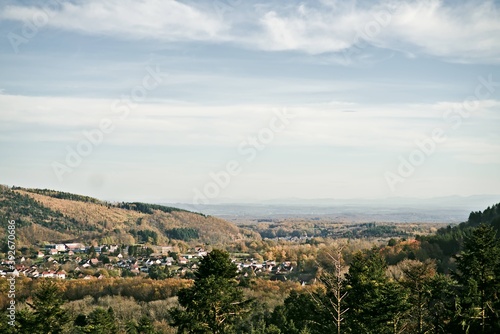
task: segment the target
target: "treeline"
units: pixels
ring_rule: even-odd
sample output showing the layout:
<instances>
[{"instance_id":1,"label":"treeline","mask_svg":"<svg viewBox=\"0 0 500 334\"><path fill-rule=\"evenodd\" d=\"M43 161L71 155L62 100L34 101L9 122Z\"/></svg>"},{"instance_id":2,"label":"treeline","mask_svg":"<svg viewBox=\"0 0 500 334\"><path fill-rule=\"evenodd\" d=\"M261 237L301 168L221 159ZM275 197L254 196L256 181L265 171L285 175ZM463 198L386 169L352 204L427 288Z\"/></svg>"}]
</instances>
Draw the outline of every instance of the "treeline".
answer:
<instances>
[{"instance_id":1,"label":"treeline","mask_svg":"<svg viewBox=\"0 0 500 334\"><path fill-rule=\"evenodd\" d=\"M197 229L191 228L175 228L164 231L169 238L178 240L187 241L200 238L199 237L199 232Z\"/></svg>"},{"instance_id":2,"label":"treeline","mask_svg":"<svg viewBox=\"0 0 500 334\"><path fill-rule=\"evenodd\" d=\"M141 302L148 302L167 299L176 296L179 290L193 284L190 280L171 278L160 280L134 277L132 278L108 278L85 280L59 280L55 282L62 297L67 302L83 299L87 296L91 296L95 299L110 296L116 296L129 297ZM42 279L38 280L32 280L24 278L20 278L16 280L16 302L26 302L33 294L33 292L39 290L41 284L46 280ZM3 311L7 308L9 301L7 297L8 291L8 285L6 280L0 280L0 307Z\"/></svg>"},{"instance_id":3,"label":"treeline","mask_svg":"<svg viewBox=\"0 0 500 334\"><path fill-rule=\"evenodd\" d=\"M115 204L107 202L88 196L47 189L23 188L14 186L11 190L19 190L33 193L54 198L68 200L97 204L110 207L111 206L128 210L132 210L147 214L152 214L155 209L166 213L170 213L176 211L182 211L189 212L189 211L173 207L170 207L162 205L137 202L123 202Z\"/></svg>"},{"instance_id":4,"label":"treeline","mask_svg":"<svg viewBox=\"0 0 500 334\"><path fill-rule=\"evenodd\" d=\"M437 261L438 271L447 273L456 269L455 262L452 257L462 250L466 239L471 235L475 228L481 224L486 224L498 232L500 229L500 202L490 207L483 211L471 212L467 221L455 226L449 226L445 228L438 229L435 234L427 236L418 236L417 239L421 242L419 259L433 258Z\"/></svg>"},{"instance_id":5,"label":"treeline","mask_svg":"<svg viewBox=\"0 0 500 334\"><path fill-rule=\"evenodd\" d=\"M170 213L176 211L185 211L180 209L176 208L159 205L154 204L150 204L139 202L122 202L115 205L118 207L123 209L132 210L147 214L151 214L155 211L153 210L158 210L166 213Z\"/></svg>"},{"instance_id":6,"label":"treeline","mask_svg":"<svg viewBox=\"0 0 500 334\"><path fill-rule=\"evenodd\" d=\"M7 219L16 221L16 228L21 228L30 226L34 223L58 232L64 233L68 231L91 231L92 227L65 216L60 212L47 207L30 197L11 190L2 191L2 200L0 200L0 215L4 218L3 222Z\"/></svg>"},{"instance_id":7,"label":"treeline","mask_svg":"<svg viewBox=\"0 0 500 334\"><path fill-rule=\"evenodd\" d=\"M158 233L154 231L150 230L138 230L132 229L128 232L136 239L137 243L149 243L155 245L159 244L158 243Z\"/></svg>"},{"instance_id":8,"label":"treeline","mask_svg":"<svg viewBox=\"0 0 500 334\"><path fill-rule=\"evenodd\" d=\"M298 238L302 237L345 238L377 238L406 237L411 235L399 226L388 224L367 223L353 224L347 224L327 222L295 222L268 223L264 220L259 220L257 224L248 226L252 230L258 232L262 238Z\"/></svg>"},{"instance_id":9,"label":"treeline","mask_svg":"<svg viewBox=\"0 0 500 334\"><path fill-rule=\"evenodd\" d=\"M64 192L47 189L22 188L22 187L12 187L12 190L23 190L29 192L38 194L55 198L62 199L78 201L87 203L102 204L106 204L104 202L92 197Z\"/></svg>"}]
</instances>

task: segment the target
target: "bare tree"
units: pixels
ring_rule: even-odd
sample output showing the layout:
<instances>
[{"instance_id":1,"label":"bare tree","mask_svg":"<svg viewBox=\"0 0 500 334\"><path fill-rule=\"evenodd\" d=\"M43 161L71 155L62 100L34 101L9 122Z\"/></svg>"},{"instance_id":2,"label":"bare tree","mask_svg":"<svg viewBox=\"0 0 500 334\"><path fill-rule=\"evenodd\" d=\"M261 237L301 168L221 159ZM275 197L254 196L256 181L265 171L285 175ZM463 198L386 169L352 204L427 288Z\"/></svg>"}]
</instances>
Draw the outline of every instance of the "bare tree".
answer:
<instances>
[{"instance_id":1,"label":"bare tree","mask_svg":"<svg viewBox=\"0 0 500 334\"><path fill-rule=\"evenodd\" d=\"M310 292L312 299L326 310L334 320L337 328L337 333L341 334L341 326L344 319L344 315L348 310L348 308L344 308L344 300L348 294L343 290L344 276L343 278L345 266L342 253L344 247L343 245L338 247L332 252L326 252L326 255L333 265L333 271L324 270L323 269L319 278L326 288L325 301L319 298ZM318 264L322 270L323 268Z\"/></svg>"}]
</instances>

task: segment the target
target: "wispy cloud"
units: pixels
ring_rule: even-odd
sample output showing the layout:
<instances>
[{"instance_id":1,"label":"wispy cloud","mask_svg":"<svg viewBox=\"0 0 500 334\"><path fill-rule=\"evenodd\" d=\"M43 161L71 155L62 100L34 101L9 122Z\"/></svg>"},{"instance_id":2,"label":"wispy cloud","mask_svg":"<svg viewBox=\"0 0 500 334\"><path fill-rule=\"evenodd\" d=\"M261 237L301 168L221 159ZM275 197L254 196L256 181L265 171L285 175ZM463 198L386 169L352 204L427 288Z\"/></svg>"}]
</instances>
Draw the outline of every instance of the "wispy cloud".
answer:
<instances>
[{"instance_id":1,"label":"wispy cloud","mask_svg":"<svg viewBox=\"0 0 500 334\"><path fill-rule=\"evenodd\" d=\"M98 34L114 36L127 39L158 39L167 41L219 39L227 28L223 22L211 16L206 14L194 7L175 1L147 0L143 1L125 0L113 0L104 2L96 0L82 2L62 2L60 8L43 8L39 6L6 6L0 13L0 18L22 21L28 21L38 16L48 15L50 18L47 23L48 26L93 35Z\"/></svg>"},{"instance_id":2,"label":"wispy cloud","mask_svg":"<svg viewBox=\"0 0 500 334\"><path fill-rule=\"evenodd\" d=\"M1 95L0 100L3 110L0 116L0 130L8 132L12 129L29 129L29 133L23 132L6 133L1 139L5 141L42 141L65 142L78 139L83 131L95 128L104 117L113 120L117 130L109 140L110 144L123 146L132 145L139 146L156 144L166 146L204 146L233 147L254 130L262 127L280 106L263 104L206 106L197 104L183 105L166 103L143 103L122 122L111 110L114 100ZM405 149L414 145L414 140L427 136L435 126L448 126L442 118L446 106L452 106L452 102L440 102L428 104L374 105L341 102L328 104L308 105L295 105L287 108L297 116L292 126L282 133L273 145L290 147L309 146L331 146L351 148L395 150ZM495 100L480 101L472 118L476 123L470 131L450 133L449 150L471 153L485 151L480 147L486 143L496 143L498 138L486 138L482 141L475 140L487 124L499 119L498 112L500 101ZM344 112L347 106L357 112Z\"/></svg>"},{"instance_id":3,"label":"wispy cloud","mask_svg":"<svg viewBox=\"0 0 500 334\"><path fill-rule=\"evenodd\" d=\"M423 54L441 57L447 60L469 62L496 62L500 61L500 20L495 2L488 1L479 5L475 2L464 2L449 4L435 0L421 0L423 1L407 2L381 1L368 6L338 5L312 6L303 4L285 11L276 10L268 11L261 19L264 35L257 44L262 48L270 50L293 50L313 54L343 51L360 44L401 51L410 56Z\"/></svg>"},{"instance_id":4,"label":"wispy cloud","mask_svg":"<svg viewBox=\"0 0 500 334\"><path fill-rule=\"evenodd\" d=\"M500 20L497 4L493 1L478 3L473 1L455 2L446 2L438 0L420 0L408 2L388 0L359 2L326 1L315 3L289 4L278 2L251 5L245 4L233 9L231 17L220 15L215 6L191 2L148 0L139 1L127 0L114 0L103 2L96 0L82 2L64 2L60 7L49 9L35 6L9 5L0 9L0 18L25 22L44 12L51 15L46 26L94 35L107 35L122 39L150 39L168 42L184 41L226 42L254 49L272 51L295 51L311 55L344 53L353 48L369 46L401 52L410 57L424 55L438 57L451 62L500 63ZM368 50L364 50L364 58L370 58Z\"/></svg>"}]
</instances>

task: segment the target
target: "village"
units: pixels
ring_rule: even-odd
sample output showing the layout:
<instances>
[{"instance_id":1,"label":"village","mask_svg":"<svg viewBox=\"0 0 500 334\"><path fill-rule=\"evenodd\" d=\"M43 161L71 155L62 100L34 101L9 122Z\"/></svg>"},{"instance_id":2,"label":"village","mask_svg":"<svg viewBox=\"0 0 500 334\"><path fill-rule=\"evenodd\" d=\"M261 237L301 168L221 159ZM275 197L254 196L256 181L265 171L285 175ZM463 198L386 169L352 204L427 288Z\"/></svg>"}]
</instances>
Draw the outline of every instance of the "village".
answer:
<instances>
[{"instance_id":1,"label":"village","mask_svg":"<svg viewBox=\"0 0 500 334\"><path fill-rule=\"evenodd\" d=\"M27 250L14 261L3 259L0 263L0 277L18 277L23 276L34 279L43 278L66 279L101 279L107 277L131 277L138 276L158 279L172 277L192 278L201 258L207 255L207 251L202 247L194 247L184 253L176 252L172 246L114 245L89 246L81 243L47 244L32 254ZM243 253L237 253L233 255L233 261L243 277L254 276L266 276L274 280L287 280L287 275L293 271L293 262L285 261L278 263L274 261L257 261Z\"/></svg>"}]
</instances>

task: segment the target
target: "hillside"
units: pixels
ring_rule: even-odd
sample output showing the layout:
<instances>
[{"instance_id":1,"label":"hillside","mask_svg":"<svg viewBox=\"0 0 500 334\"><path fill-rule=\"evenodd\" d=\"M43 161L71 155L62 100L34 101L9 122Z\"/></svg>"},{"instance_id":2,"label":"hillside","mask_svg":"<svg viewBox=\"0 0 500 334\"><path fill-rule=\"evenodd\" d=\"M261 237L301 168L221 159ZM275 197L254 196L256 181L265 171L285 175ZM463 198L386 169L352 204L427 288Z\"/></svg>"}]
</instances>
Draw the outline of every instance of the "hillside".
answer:
<instances>
[{"instance_id":1,"label":"hillside","mask_svg":"<svg viewBox=\"0 0 500 334\"><path fill-rule=\"evenodd\" d=\"M449 268L454 269L454 261L453 257L463 249L465 239L481 224L491 225L497 234L497 238L500 237L500 203L489 207L483 211L475 211L471 212L467 221L454 226L450 226L438 229L434 235L421 236L417 238L421 243L422 250L426 257L435 258L438 262L438 268L445 271Z\"/></svg>"},{"instance_id":2,"label":"hillside","mask_svg":"<svg viewBox=\"0 0 500 334\"><path fill-rule=\"evenodd\" d=\"M231 223L221 219L171 207L137 202L129 203L110 203L89 197L50 190L34 189L0 186L0 218L4 221L16 219L16 238L19 246L26 246L48 242L68 242L72 241L125 244L143 243L152 244L165 244L170 241L189 241L213 244L220 244L244 238L238 227ZM1 228L0 233L1 239L5 240L5 229Z\"/></svg>"}]
</instances>

